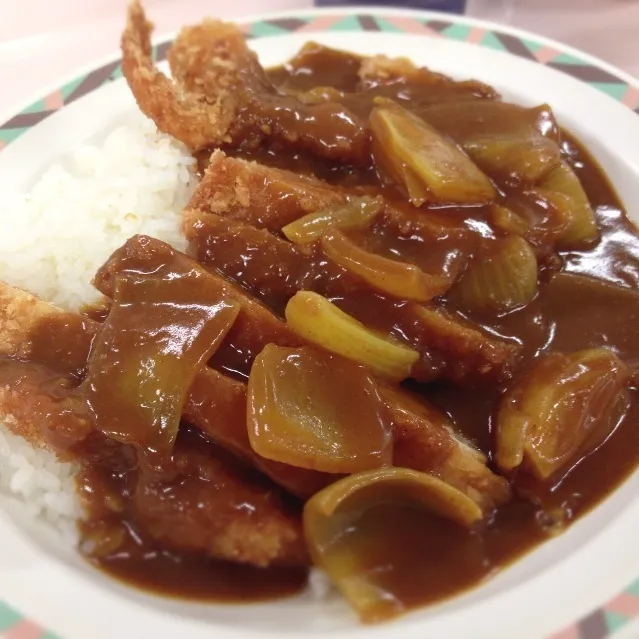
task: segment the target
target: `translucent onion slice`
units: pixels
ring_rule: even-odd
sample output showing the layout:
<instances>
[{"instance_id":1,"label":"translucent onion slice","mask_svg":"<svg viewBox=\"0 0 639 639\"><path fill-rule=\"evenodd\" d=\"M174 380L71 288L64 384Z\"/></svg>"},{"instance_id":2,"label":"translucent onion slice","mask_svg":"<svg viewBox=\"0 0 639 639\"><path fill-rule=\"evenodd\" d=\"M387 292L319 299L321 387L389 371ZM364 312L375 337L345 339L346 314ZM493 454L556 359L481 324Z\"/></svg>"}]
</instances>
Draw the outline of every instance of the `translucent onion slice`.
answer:
<instances>
[{"instance_id":1,"label":"translucent onion slice","mask_svg":"<svg viewBox=\"0 0 639 639\"><path fill-rule=\"evenodd\" d=\"M536 132L528 132L486 136L479 136L466 140L464 147L468 153L479 166L488 173L497 177L506 177L529 184L534 184L553 168L559 164L560 158L560 150L556 142Z\"/></svg>"},{"instance_id":2,"label":"translucent onion slice","mask_svg":"<svg viewBox=\"0 0 639 639\"><path fill-rule=\"evenodd\" d=\"M353 473L389 465L392 460L392 445L391 428L386 417L384 404L377 390L377 385L371 374L363 367L342 357L308 347L292 349L271 345L266 346L252 366L248 384L248 430L251 446L256 453L266 458L298 467L334 473Z\"/></svg>"},{"instance_id":3,"label":"translucent onion slice","mask_svg":"<svg viewBox=\"0 0 639 639\"><path fill-rule=\"evenodd\" d=\"M311 243L317 241L329 228L334 227L342 229L363 229L369 226L382 209L383 203L381 199L361 197L362 198L352 198L343 205L311 213L283 227L281 232L292 242L299 245Z\"/></svg>"},{"instance_id":4,"label":"translucent onion slice","mask_svg":"<svg viewBox=\"0 0 639 639\"><path fill-rule=\"evenodd\" d=\"M520 215L505 206L495 204L491 206L490 213L491 222L493 226L508 234L519 235L523 237L531 231L532 225Z\"/></svg>"},{"instance_id":5,"label":"translucent onion slice","mask_svg":"<svg viewBox=\"0 0 639 639\"><path fill-rule=\"evenodd\" d=\"M417 116L390 100L380 99L370 115L373 154L379 171L406 188L412 204L419 206L428 200L433 201L469 203L481 203L493 200L496 194L491 182L455 144Z\"/></svg>"},{"instance_id":6,"label":"translucent onion slice","mask_svg":"<svg viewBox=\"0 0 639 639\"><path fill-rule=\"evenodd\" d=\"M232 326L240 310L238 303L220 298L218 286L207 286L207 274L198 268L176 272L168 272L145 276L117 276L113 306L93 346L89 361L87 376L81 388L90 407L95 427L116 441L133 445L150 456L170 454L176 437L186 394L198 370L211 357Z\"/></svg>"},{"instance_id":7,"label":"translucent onion slice","mask_svg":"<svg viewBox=\"0 0 639 639\"><path fill-rule=\"evenodd\" d=\"M394 381L400 381L409 377L413 366L419 358L419 353L411 348L399 343L390 337L386 337L366 327L361 323L342 311L327 299L314 292L300 291L289 300L285 310L285 316L288 324L294 331L309 341L330 351L366 366L377 376Z\"/></svg>"},{"instance_id":8,"label":"translucent onion slice","mask_svg":"<svg viewBox=\"0 0 639 639\"><path fill-rule=\"evenodd\" d=\"M424 302L443 294L451 285L450 280L445 277L426 273L415 265L384 257L368 251L360 247L338 229L332 229L321 237L321 245L324 253L332 261L366 281L373 289L401 299Z\"/></svg>"},{"instance_id":9,"label":"translucent onion slice","mask_svg":"<svg viewBox=\"0 0 639 639\"><path fill-rule=\"evenodd\" d=\"M436 571L432 576L446 574L446 567L455 574L452 579L465 572L475 578L482 570L480 557L473 552L472 534L467 530L482 519L482 511L476 503L456 489L431 475L401 468L386 468L347 477L322 490L306 503L303 518L305 535L314 563L325 570L340 591L365 622L379 621L397 615L405 609L413 578L418 578L432 566ZM416 524L423 542L416 557L412 541ZM409 511L420 511L428 516L415 520Z\"/></svg>"},{"instance_id":10,"label":"translucent onion slice","mask_svg":"<svg viewBox=\"0 0 639 639\"><path fill-rule=\"evenodd\" d=\"M416 112L438 130L454 139L466 152L482 171L495 180L532 185L562 160L558 140L558 127L551 109L548 105L541 105L535 108L526 108L496 100L466 100L454 102L444 102L416 107Z\"/></svg>"},{"instance_id":11,"label":"translucent onion slice","mask_svg":"<svg viewBox=\"0 0 639 639\"><path fill-rule=\"evenodd\" d=\"M518 235L512 235L505 238L498 239L482 250L478 251L469 267L451 292L451 299L463 310L484 313L494 313L505 312L525 305L533 299L537 292L537 281L538 273L535 253L527 241Z\"/></svg>"},{"instance_id":12,"label":"translucent onion slice","mask_svg":"<svg viewBox=\"0 0 639 639\"><path fill-rule=\"evenodd\" d=\"M585 454L605 439L617 423L626 406L624 388L630 377L630 370L616 355L607 349L598 348L579 351L569 355L550 353L543 356L534 364L524 378L504 395L498 413L496 432L496 462L503 471L510 471L521 465L539 479L546 479L575 462L579 454Z\"/></svg>"},{"instance_id":13,"label":"translucent onion slice","mask_svg":"<svg viewBox=\"0 0 639 639\"><path fill-rule=\"evenodd\" d=\"M571 167L565 162L561 162L558 166L547 174L539 183L535 191L550 202L567 221L567 227L560 236L558 243L559 248L574 248L593 241L597 239L598 233L593 209L583 188L577 176Z\"/></svg>"}]
</instances>

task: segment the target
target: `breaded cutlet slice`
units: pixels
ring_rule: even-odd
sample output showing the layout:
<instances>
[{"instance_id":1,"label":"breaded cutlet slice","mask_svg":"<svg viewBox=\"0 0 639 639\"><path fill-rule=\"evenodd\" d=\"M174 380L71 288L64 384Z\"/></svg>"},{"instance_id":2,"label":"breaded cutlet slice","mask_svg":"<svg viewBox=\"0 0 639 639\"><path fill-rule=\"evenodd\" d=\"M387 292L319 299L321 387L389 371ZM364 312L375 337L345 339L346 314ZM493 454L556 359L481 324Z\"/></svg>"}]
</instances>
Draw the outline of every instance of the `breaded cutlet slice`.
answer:
<instances>
[{"instance_id":1,"label":"breaded cutlet slice","mask_svg":"<svg viewBox=\"0 0 639 639\"><path fill-rule=\"evenodd\" d=\"M66 312L36 297L25 291L8 285L0 281L0 357L24 360L37 359L42 364L48 365L62 374L78 375L83 373L86 363L86 357L95 333L96 326L93 322L75 313ZM67 330L74 336L70 342L56 337L60 332L64 335ZM78 344L75 339L82 340Z\"/></svg>"},{"instance_id":2,"label":"breaded cutlet slice","mask_svg":"<svg viewBox=\"0 0 639 639\"><path fill-rule=\"evenodd\" d=\"M159 476L157 472L141 472L135 489L134 516L148 524L148 533L169 547L192 552L202 552L213 558L249 564L262 567L270 565L307 565L308 559L299 516L289 511L274 489L240 471L238 465L212 445L205 453L179 443L173 457ZM64 312L20 290L1 283L0 292L0 423L35 446L52 450L61 460L74 459L73 451L95 432L86 403L75 391L78 380L64 374L65 364L57 371L47 366L59 341L76 340L78 357L88 357L90 340L100 326L78 315ZM227 438L232 440L240 431L247 438L246 447L250 451L245 426L245 402L240 418L232 410L226 414L218 410L228 398L219 394L232 389L237 383L210 369L196 381L197 390L192 400L193 410L207 417L207 422L225 430ZM33 338L42 322L51 319L64 321L58 325L58 330L33 349ZM189 495L173 489L169 498L164 498L167 486L178 477L193 490ZM215 415L208 414L203 403L214 395L218 401L209 408L216 411ZM253 506L250 511L234 508L238 501ZM36 361L17 361L13 356ZM42 357L48 347L52 350Z\"/></svg>"},{"instance_id":3,"label":"breaded cutlet slice","mask_svg":"<svg viewBox=\"0 0 639 639\"><path fill-rule=\"evenodd\" d=\"M233 219L246 221L256 227L277 231L287 224L309 213L346 203L348 197L339 190L315 178L286 170L268 167L258 163L228 156L224 152L217 150L211 155L208 167L185 209L185 213L192 210L227 216Z\"/></svg>"},{"instance_id":4,"label":"breaded cutlet slice","mask_svg":"<svg viewBox=\"0 0 639 639\"><path fill-rule=\"evenodd\" d=\"M369 160L369 137L367 120L358 117L336 102L305 104L293 96L282 94L272 85L254 53L247 46L243 34L236 26L216 20L206 20L198 25L182 29L169 51L169 58L174 80L169 79L154 67L150 37L153 25L147 21L139 0L133 0L129 7L126 26L121 39L123 73L141 111L153 120L160 130L173 136L195 151L227 144L235 145L273 141L298 150L305 149L318 156L331 159L365 163Z\"/></svg>"},{"instance_id":5,"label":"breaded cutlet slice","mask_svg":"<svg viewBox=\"0 0 639 639\"><path fill-rule=\"evenodd\" d=\"M357 292L357 281L330 263L322 266L317 275L314 270L317 257L308 247L303 251L274 234L236 220L188 208L183 215L183 231L199 261L212 267L228 277L240 272L238 279L243 286L257 296L276 301L282 306L299 290L312 290L326 297L342 296ZM456 382L468 384L488 379L507 379L517 361L519 349L516 345L493 336L467 321L438 307L407 303L399 316L393 310L393 302L378 296L370 298L380 313L394 318L411 345L430 361L429 353L442 360L442 375ZM359 310L352 313L357 317Z\"/></svg>"},{"instance_id":6,"label":"breaded cutlet slice","mask_svg":"<svg viewBox=\"0 0 639 639\"><path fill-rule=\"evenodd\" d=\"M464 492L473 499L487 512L509 497L509 486L505 479L494 474L486 465L486 458L456 434L451 421L434 408L406 393L389 391L381 381L380 391L385 400L393 430L395 443L401 455L393 460L396 465L405 465L440 477ZM128 269L137 270L144 268L144 263L151 258L156 261L159 255L164 255L163 259L190 260L186 255L180 253L161 241L143 236L134 236L111 256L96 276L96 286L107 296L112 294L115 277ZM258 327L264 322L264 329L250 330L250 342L256 356L268 343L284 346L303 345L303 341L294 335L287 325L246 293L235 287L227 285L232 298L242 305L238 320L244 315L244 328L239 332L247 334L246 326ZM237 321L227 338L232 341ZM212 219L212 215L204 213L205 219ZM278 323L280 329L274 330ZM276 240L275 236L265 233Z\"/></svg>"},{"instance_id":7,"label":"breaded cutlet slice","mask_svg":"<svg viewBox=\"0 0 639 639\"><path fill-rule=\"evenodd\" d=\"M209 163L184 212L185 219L194 213L210 213L245 222L257 228L278 232L288 224L306 215L344 205L353 197L365 197L368 191L341 188L317 178L239 158L232 157L217 149L211 154ZM429 211L389 201L375 192L371 197L380 208L375 223L401 237L408 237L417 233L424 237L436 240L441 238L458 239L466 245L470 244L477 232L455 217L441 211ZM184 224L183 231L188 234L188 224Z\"/></svg>"},{"instance_id":8,"label":"breaded cutlet slice","mask_svg":"<svg viewBox=\"0 0 639 639\"><path fill-rule=\"evenodd\" d=\"M48 379L67 388L79 384L79 378L66 377L71 373L85 371L92 340L101 327L98 323L74 313L65 312L19 289L0 283L0 344L4 345L0 353L0 365L3 357L27 360L32 364L21 367L21 377L15 373L16 361L5 361L4 404L0 402L0 412L11 424L14 432L21 427L20 434L33 443L58 442L57 431L66 426L64 416L74 409L83 418L75 424L76 440L83 440L88 431L82 404L68 398L55 405L42 391L42 381ZM245 424L246 402L246 386L211 368L205 368L198 372L187 397L184 408L184 417L228 450L259 469L288 491L303 498L308 497L329 483L330 479L324 473L290 466L262 458L251 449ZM245 306L229 337L236 346L256 357L265 342L273 341L292 346L302 345L302 341L264 307L241 292L218 275L210 275L219 286L221 297L229 295L230 290ZM108 278L102 282L103 291L112 292ZM73 432L66 439L74 441ZM68 350L61 345L73 346Z\"/></svg>"}]
</instances>

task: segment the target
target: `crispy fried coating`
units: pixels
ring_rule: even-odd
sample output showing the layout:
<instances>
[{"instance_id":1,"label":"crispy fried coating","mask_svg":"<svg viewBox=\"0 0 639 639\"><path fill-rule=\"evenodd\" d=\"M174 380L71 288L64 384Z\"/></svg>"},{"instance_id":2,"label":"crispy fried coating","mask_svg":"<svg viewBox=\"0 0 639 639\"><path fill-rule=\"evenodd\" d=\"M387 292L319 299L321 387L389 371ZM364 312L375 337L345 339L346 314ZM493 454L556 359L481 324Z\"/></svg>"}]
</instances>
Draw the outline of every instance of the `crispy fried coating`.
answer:
<instances>
[{"instance_id":1,"label":"crispy fried coating","mask_svg":"<svg viewBox=\"0 0 639 639\"><path fill-rule=\"evenodd\" d=\"M479 377L484 376L501 381L508 380L517 362L520 349L516 344L492 337L478 327L441 308L412 305L410 310L422 329L427 342L450 356L449 371L451 379L459 381L467 377L471 371Z\"/></svg>"},{"instance_id":2,"label":"crispy fried coating","mask_svg":"<svg viewBox=\"0 0 639 639\"><path fill-rule=\"evenodd\" d=\"M426 403L419 401L409 394L381 386L381 391L387 406L399 455L396 464L435 474L464 491L485 509L489 510L506 499L509 493L507 483L488 469L484 455L455 435L451 422ZM236 330L238 321L244 316L242 332L256 356L269 342L285 347L302 345L302 340L294 336L286 324L242 291L227 284L221 277L220 281L243 307L232 331ZM158 240L137 235L115 252L98 273L96 283L103 293L110 294L113 278L123 270L141 268L152 253L162 252L165 256L174 255L176 259L190 259ZM242 442L237 434L221 433L215 422L219 393L210 391L214 384L218 389L225 388L234 402L243 400L242 389L236 383L220 381L215 372L207 372L209 379L206 383L203 374L198 375L198 380L203 386L186 412L199 427L207 421L197 411L206 408L212 434L222 444L232 438L231 450L245 449L246 444ZM277 476L277 466L267 467L260 461L255 465L286 487L286 475ZM257 233L281 241L266 232L246 227L250 233ZM205 213L205 219L224 219ZM232 411L233 407L229 405L222 412ZM234 341L230 333L226 340ZM224 423L236 424L236 420ZM265 328L259 330L261 323Z\"/></svg>"},{"instance_id":3,"label":"crispy fried coating","mask_svg":"<svg viewBox=\"0 0 639 639\"><path fill-rule=\"evenodd\" d=\"M431 473L467 494L486 511L506 501L511 493L507 480L494 474L486 465L487 459L483 453L469 444L455 432L454 425L449 418L423 399L406 391L380 384L380 392L389 409L393 427L394 446L393 461L395 465Z\"/></svg>"},{"instance_id":4,"label":"crispy fried coating","mask_svg":"<svg viewBox=\"0 0 639 639\"><path fill-rule=\"evenodd\" d=\"M25 291L11 287L0 281L0 324L2 328L0 335L0 355L21 359L28 357L28 350L30 342L24 338L41 317L60 312L56 307L40 300Z\"/></svg>"},{"instance_id":5,"label":"crispy fried coating","mask_svg":"<svg viewBox=\"0 0 639 639\"><path fill-rule=\"evenodd\" d=\"M279 230L284 226L310 212L344 203L347 195L317 179L301 175L290 171L267 167L257 163L231 157L217 149L211 156L209 164L185 211L199 211L223 215L234 219L243 220L259 228Z\"/></svg>"},{"instance_id":6,"label":"crispy fried coating","mask_svg":"<svg viewBox=\"0 0 639 639\"><path fill-rule=\"evenodd\" d=\"M142 111L155 122L159 129L183 142L193 150L229 141L228 133L237 115L238 103L229 86L229 65L217 57L207 60L207 77L212 83L216 77L220 84L214 98L200 91L183 88L179 83L174 83L156 68L153 61L150 36L153 25L147 21L139 0L133 0L129 7L126 26L121 39L123 72ZM208 29L220 28L229 39L241 37L240 32L234 33L233 27L212 22L207 24ZM190 85L195 84L185 72L183 82Z\"/></svg>"},{"instance_id":7,"label":"crispy fried coating","mask_svg":"<svg viewBox=\"0 0 639 639\"><path fill-rule=\"evenodd\" d=\"M324 296L338 296L357 291L357 282L347 272L321 260L312 252L298 250L294 245L266 231L215 215L187 209L183 219L183 230L199 260L214 267L223 274L240 273L239 282L258 297L282 307L298 290L312 290ZM430 360L435 356L443 362L439 373L448 379L470 385L485 379L501 380L509 377L517 361L519 350L517 346L489 335L477 327L439 308L427 308L413 303L397 310L392 300L370 295L367 290L361 290L360 304L354 303L349 311L356 316L362 312L361 322L370 314L362 308L364 303L379 310L376 317L380 323L376 328L386 331L395 324L401 327L402 333L424 358ZM382 324L383 318L392 318L390 325ZM422 379L421 370L415 370L416 374Z\"/></svg>"},{"instance_id":8,"label":"crispy fried coating","mask_svg":"<svg viewBox=\"0 0 639 639\"><path fill-rule=\"evenodd\" d=\"M223 145L257 144L265 140L299 149L304 148L321 157L363 163L370 161L368 124L339 103L305 104L293 96L282 94L271 84L256 57L248 48L240 31L234 26L210 19L197 26L183 29L171 49L169 59L175 81L170 80L156 69L153 62L150 37L152 26L146 19L139 0L133 0L129 8L127 22L121 41L123 72L142 112L152 119L160 129L180 140L193 150Z\"/></svg>"},{"instance_id":9,"label":"crispy fried coating","mask_svg":"<svg viewBox=\"0 0 639 639\"><path fill-rule=\"evenodd\" d=\"M284 504L278 492L269 485L263 485L220 450L204 441L198 436L188 432L180 434L171 461L160 470L140 469L134 497L135 516L147 532L166 547L188 552L202 552L214 558L265 567L275 565L302 566L310 563L303 534L299 513Z\"/></svg>"},{"instance_id":10,"label":"crispy fried coating","mask_svg":"<svg viewBox=\"0 0 639 639\"><path fill-rule=\"evenodd\" d=\"M0 421L13 433L22 437L35 446L47 448L54 451L63 460L70 458L75 447L86 439L93 430L85 404L72 396L74 385L69 378L55 374L45 367L0 358Z\"/></svg>"},{"instance_id":11,"label":"crispy fried coating","mask_svg":"<svg viewBox=\"0 0 639 639\"><path fill-rule=\"evenodd\" d=\"M95 334L95 323L75 313L66 312L41 300L27 292L0 282L0 356L20 360L35 360L64 375L70 375L77 378L83 375L86 364L86 357ZM73 336L70 341L57 338L61 334L68 334ZM81 344L76 343L76 339L82 340Z\"/></svg>"},{"instance_id":12,"label":"crispy fried coating","mask_svg":"<svg viewBox=\"0 0 639 639\"><path fill-rule=\"evenodd\" d=\"M218 95L232 100L232 94L241 88L257 92L262 91L271 92L273 88L258 60L256 54L247 47L244 35L236 25L209 18L197 25L183 28L170 48L167 55L172 77L181 91L210 96ZM241 106L236 100L235 109Z\"/></svg>"}]
</instances>

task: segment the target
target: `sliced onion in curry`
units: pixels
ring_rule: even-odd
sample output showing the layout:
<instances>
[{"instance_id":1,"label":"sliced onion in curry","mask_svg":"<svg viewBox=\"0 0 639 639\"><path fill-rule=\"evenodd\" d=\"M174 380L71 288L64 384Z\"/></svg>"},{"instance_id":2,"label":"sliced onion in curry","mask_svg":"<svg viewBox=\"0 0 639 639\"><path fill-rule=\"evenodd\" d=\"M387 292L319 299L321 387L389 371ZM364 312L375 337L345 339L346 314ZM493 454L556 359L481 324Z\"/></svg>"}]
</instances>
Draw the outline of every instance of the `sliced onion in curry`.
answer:
<instances>
[{"instance_id":1,"label":"sliced onion in curry","mask_svg":"<svg viewBox=\"0 0 639 639\"><path fill-rule=\"evenodd\" d=\"M505 312L528 304L537 294L538 282L538 273L536 256L530 244L518 235L512 235L505 238L500 238L479 249L462 277L451 292L450 297L461 310L483 313L496 313Z\"/></svg>"},{"instance_id":2,"label":"sliced onion in curry","mask_svg":"<svg viewBox=\"0 0 639 639\"><path fill-rule=\"evenodd\" d=\"M87 376L82 386L96 428L117 441L134 445L151 456L169 454L176 437L186 394L198 370L213 354L233 324L240 310L239 303L221 298L215 287L207 288L207 275L198 268L184 271L137 276L131 274L116 277L113 306L93 346L89 361Z\"/></svg>"},{"instance_id":3,"label":"sliced onion in curry","mask_svg":"<svg viewBox=\"0 0 639 639\"><path fill-rule=\"evenodd\" d=\"M548 201L566 220L566 229L561 233L558 243L559 248L570 248L579 247L592 242L598 238L598 231L593 209L581 183L575 172L566 162L562 161L559 165L542 178L534 191Z\"/></svg>"},{"instance_id":4,"label":"sliced onion in curry","mask_svg":"<svg viewBox=\"0 0 639 639\"><path fill-rule=\"evenodd\" d=\"M361 229L369 227L375 218L381 211L383 204L380 198L354 197L342 205L308 214L283 227L281 232L292 242L299 245L309 244L318 240L329 228L350 229Z\"/></svg>"},{"instance_id":5,"label":"sliced onion in curry","mask_svg":"<svg viewBox=\"0 0 639 639\"><path fill-rule=\"evenodd\" d=\"M479 167L496 176L504 175L529 184L533 184L558 163L560 158L559 148L555 142L540 135L530 134L529 135L479 136L466 142L465 148Z\"/></svg>"},{"instance_id":6,"label":"sliced onion in curry","mask_svg":"<svg viewBox=\"0 0 639 639\"><path fill-rule=\"evenodd\" d=\"M344 478L319 492L306 503L304 510L304 531L314 563L325 570L340 591L365 622L381 621L401 613L410 605L410 591L416 563L421 578L453 581L461 575L473 580L483 572L480 550L469 539L473 534L470 529L484 517L480 507L466 495L436 477L413 470L393 467L361 473ZM412 520L414 526L414 516L421 517L422 551L423 561L402 552L402 537L411 533L406 523ZM441 570L450 558L456 564L449 567L450 575L446 577L446 570ZM462 564L465 570L456 571ZM440 544L432 543L440 537ZM430 564L433 572L428 574Z\"/></svg>"},{"instance_id":7,"label":"sliced onion in curry","mask_svg":"<svg viewBox=\"0 0 639 639\"><path fill-rule=\"evenodd\" d=\"M368 367L377 376L394 381L400 381L410 376L413 365L419 360L419 353L415 350L364 326L363 324L341 310L327 299L316 293L309 291L299 291L289 301L284 312L288 325L298 334L310 342Z\"/></svg>"},{"instance_id":8,"label":"sliced onion in curry","mask_svg":"<svg viewBox=\"0 0 639 639\"><path fill-rule=\"evenodd\" d=\"M524 237L530 232L532 226L530 222L510 208L499 204L495 204L490 207L490 221L496 228L508 234L518 235Z\"/></svg>"},{"instance_id":9,"label":"sliced onion in curry","mask_svg":"<svg viewBox=\"0 0 639 639\"><path fill-rule=\"evenodd\" d=\"M429 105L416 110L417 114L441 132L449 136L462 147L480 169L492 178L502 182L534 184L561 161L561 152L558 142L558 126L551 108L546 104L531 108L494 100L467 100Z\"/></svg>"},{"instance_id":10,"label":"sliced onion in curry","mask_svg":"<svg viewBox=\"0 0 639 639\"><path fill-rule=\"evenodd\" d=\"M412 203L418 207L427 201L461 203L485 203L493 200L496 195L495 189L488 178L455 143L448 139L419 117L388 99L379 99L370 116L373 155L379 172L405 188Z\"/></svg>"},{"instance_id":11,"label":"sliced onion in curry","mask_svg":"<svg viewBox=\"0 0 639 639\"><path fill-rule=\"evenodd\" d=\"M576 352L569 355L554 352L541 356L531 367L525 376L502 397L497 418L496 433L496 462L500 469L508 471L521 467L538 479L545 480L565 469L603 442L616 426L626 411L628 399L624 389L630 378L630 370L613 352L603 348L596 348Z\"/></svg>"},{"instance_id":12,"label":"sliced onion in curry","mask_svg":"<svg viewBox=\"0 0 639 639\"><path fill-rule=\"evenodd\" d=\"M450 287L451 281L443 276L425 273L416 265L384 257L361 248L345 234L333 228L321 237L321 247L326 256L338 265L362 279L374 289L397 298L423 302L428 301L442 294Z\"/></svg>"},{"instance_id":13,"label":"sliced onion in curry","mask_svg":"<svg viewBox=\"0 0 639 639\"><path fill-rule=\"evenodd\" d=\"M252 366L248 384L247 419L249 438L253 450L263 457L294 466L334 473L353 473L389 465L392 460L392 437L384 405L372 375L364 367L342 357L312 348L285 348L270 344L265 347Z\"/></svg>"}]
</instances>

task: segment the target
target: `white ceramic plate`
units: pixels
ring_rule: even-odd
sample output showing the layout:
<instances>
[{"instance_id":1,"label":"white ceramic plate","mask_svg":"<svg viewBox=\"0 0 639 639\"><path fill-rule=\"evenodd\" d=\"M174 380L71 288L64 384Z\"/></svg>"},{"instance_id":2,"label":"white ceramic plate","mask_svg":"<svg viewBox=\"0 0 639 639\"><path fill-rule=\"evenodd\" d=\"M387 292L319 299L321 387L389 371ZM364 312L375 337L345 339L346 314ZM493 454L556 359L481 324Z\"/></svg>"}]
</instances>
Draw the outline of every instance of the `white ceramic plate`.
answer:
<instances>
[{"instance_id":1,"label":"white ceramic plate","mask_svg":"<svg viewBox=\"0 0 639 639\"><path fill-rule=\"evenodd\" d=\"M480 587L443 604L408 615L392 623L374 627L360 627L351 611L338 598L318 604L307 595L274 603L247 606L195 604L157 598L126 587L91 569L74 551L63 547L47 528L26 518L19 505L0 497L0 637L2 637L3 600L42 627L50 628L65 639L103 639L137 637L199 639L241 637L387 638L401 634L403 638L541 638L603 604L639 576L639 472L635 474L607 500L554 541L549 542ZM639 118L629 107L639 106L639 85L631 78L602 62L542 38L474 20L406 11L357 9L357 15L337 10L270 16L246 20L246 33L257 37L250 42L265 66L277 64L292 56L307 39L365 54L384 53L390 56L403 56L458 78L477 78L495 86L509 100L528 105L550 102L559 121L583 141L609 174L631 217L639 222ZM3 194L29 189L42 170L76 144L102 135L135 111L134 101L119 74L118 61L93 66L65 84L45 89L33 105L0 118L0 176ZM45 636L26 632L32 623L14 616L12 638Z\"/></svg>"}]
</instances>

